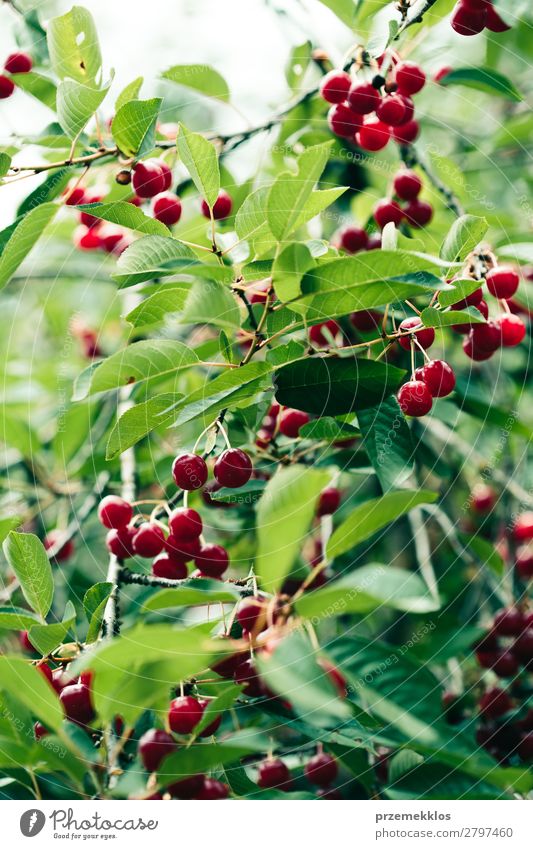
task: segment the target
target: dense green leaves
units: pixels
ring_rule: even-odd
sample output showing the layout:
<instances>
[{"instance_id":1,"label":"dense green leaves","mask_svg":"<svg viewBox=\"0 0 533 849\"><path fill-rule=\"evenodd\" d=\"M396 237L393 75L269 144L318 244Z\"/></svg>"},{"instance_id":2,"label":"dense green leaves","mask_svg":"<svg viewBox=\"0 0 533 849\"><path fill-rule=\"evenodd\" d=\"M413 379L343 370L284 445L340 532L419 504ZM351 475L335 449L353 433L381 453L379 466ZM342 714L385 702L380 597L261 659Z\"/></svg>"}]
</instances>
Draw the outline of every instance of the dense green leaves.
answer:
<instances>
[{"instance_id":1,"label":"dense green leaves","mask_svg":"<svg viewBox=\"0 0 533 849\"><path fill-rule=\"evenodd\" d=\"M201 135L190 131L184 125L180 123L177 140L177 150L183 164L188 171L200 195L206 200L210 207L213 207L220 189L220 176L215 146Z\"/></svg>"},{"instance_id":2,"label":"dense green leaves","mask_svg":"<svg viewBox=\"0 0 533 849\"><path fill-rule=\"evenodd\" d=\"M395 397L386 398L378 405L358 410L357 419L364 439L363 444L382 487L385 490L399 488L412 475L414 468L414 450L411 437L411 431Z\"/></svg>"},{"instance_id":3,"label":"dense green leaves","mask_svg":"<svg viewBox=\"0 0 533 849\"><path fill-rule=\"evenodd\" d=\"M76 615L74 607L70 599L67 603L63 617L61 622L44 625L36 624L29 628L29 638L32 644L44 656L49 655L56 648L64 642L75 621Z\"/></svg>"},{"instance_id":4,"label":"dense green leaves","mask_svg":"<svg viewBox=\"0 0 533 849\"><path fill-rule=\"evenodd\" d=\"M117 263L117 270L113 277L121 287L131 286L137 283L172 274L177 267L182 267L185 271L195 260L195 256L191 249L176 239L162 236L146 236L145 238L136 240L121 255Z\"/></svg>"},{"instance_id":5,"label":"dense green leaves","mask_svg":"<svg viewBox=\"0 0 533 849\"><path fill-rule=\"evenodd\" d=\"M4 554L11 568L19 580L23 594L29 604L42 619L46 616L50 609L54 592L54 586L51 566L42 542L35 535L11 531L4 541L3 548Z\"/></svg>"}]
</instances>

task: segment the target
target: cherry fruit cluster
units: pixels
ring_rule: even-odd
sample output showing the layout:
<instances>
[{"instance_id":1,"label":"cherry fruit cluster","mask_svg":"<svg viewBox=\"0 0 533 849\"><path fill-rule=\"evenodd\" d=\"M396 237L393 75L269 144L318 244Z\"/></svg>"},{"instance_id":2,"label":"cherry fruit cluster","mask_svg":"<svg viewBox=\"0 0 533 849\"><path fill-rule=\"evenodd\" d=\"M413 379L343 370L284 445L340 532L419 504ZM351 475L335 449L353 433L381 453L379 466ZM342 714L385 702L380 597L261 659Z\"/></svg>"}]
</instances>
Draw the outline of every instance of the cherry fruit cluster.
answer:
<instances>
[{"instance_id":1,"label":"cherry fruit cluster","mask_svg":"<svg viewBox=\"0 0 533 849\"><path fill-rule=\"evenodd\" d=\"M418 198L422 188L422 179L413 171L406 168L398 172L394 178L393 185L393 196L379 201L373 211L373 216L378 228L383 229L390 221L397 227L405 221L412 228L421 228L429 224L433 216L433 208L431 204Z\"/></svg>"},{"instance_id":2,"label":"cherry fruit cluster","mask_svg":"<svg viewBox=\"0 0 533 849\"><path fill-rule=\"evenodd\" d=\"M471 36L481 33L485 28L498 34L511 28L498 14L494 7L492 0L459 0L453 10L451 21L452 28L460 35Z\"/></svg>"}]
</instances>

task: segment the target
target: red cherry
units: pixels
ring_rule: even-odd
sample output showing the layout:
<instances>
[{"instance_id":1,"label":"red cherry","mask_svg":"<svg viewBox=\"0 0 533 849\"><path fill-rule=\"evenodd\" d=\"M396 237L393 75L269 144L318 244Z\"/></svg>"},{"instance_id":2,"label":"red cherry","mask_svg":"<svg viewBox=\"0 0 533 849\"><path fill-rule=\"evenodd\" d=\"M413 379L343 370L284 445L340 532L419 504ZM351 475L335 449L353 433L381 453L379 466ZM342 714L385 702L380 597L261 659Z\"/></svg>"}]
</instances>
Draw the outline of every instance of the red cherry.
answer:
<instances>
[{"instance_id":1,"label":"red cherry","mask_svg":"<svg viewBox=\"0 0 533 849\"><path fill-rule=\"evenodd\" d=\"M99 233L102 249L109 253L120 255L129 244L127 238L122 230L102 229Z\"/></svg>"},{"instance_id":2,"label":"red cherry","mask_svg":"<svg viewBox=\"0 0 533 849\"><path fill-rule=\"evenodd\" d=\"M14 74L17 73L26 73L30 72L33 66L32 58L28 54L21 52L16 52L9 55L4 65L4 69L10 73Z\"/></svg>"},{"instance_id":3,"label":"red cherry","mask_svg":"<svg viewBox=\"0 0 533 849\"><path fill-rule=\"evenodd\" d=\"M364 115L374 112L380 104L381 98L379 92L369 83L354 83L351 87L349 91L347 100L350 107L354 112L360 115Z\"/></svg>"},{"instance_id":4,"label":"red cherry","mask_svg":"<svg viewBox=\"0 0 533 849\"><path fill-rule=\"evenodd\" d=\"M495 614L493 624L493 629L495 633L504 636L517 636L521 633L525 626L525 621L523 613L517 607L503 608Z\"/></svg>"},{"instance_id":5,"label":"red cherry","mask_svg":"<svg viewBox=\"0 0 533 849\"><path fill-rule=\"evenodd\" d=\"M77 247L82 250L96 250L102 248L102 239L98 232L97 228L86 229L84 226L76 230L74 236L74 242Z\"/></svg>"},{"instance_id":6,"label":"red cherry","mask_svg":"<svg viewBox=\"0 0 533 849\"><path fill-rule=\"evenodd\" d=\"M391 134L391 128L376 118L368 118L365 122L356 135L355 139L358 145L364 150L375 152L381 150L388 144Z\"/></svg>"},{"instance_id":7,"label":"red cherry","mask_svg":"<svg viewBox=\"0 0 533 849\"><path fill-rule=\"evenodd\" d=\"M500 688L495 687L486 691L481 698L479 702L480 713L486 717L493 718L497 718L508 712L513 706L512 700L506 692Z\"/></svg>"},{"instance_id":8,"label":"red cherry","mask_svg":"<svg viewBox=\"0 0 533 849\"><path fill-rule=\"evenodd\" d=\"M369 238L367 249L369 251L380 249L382 245L381 234L372 234Z\"/></svg>"},{"instance_id":9,"label":"red cherry","mask_svg":"<svg viewBox=\"0 0 533 849\"><path fill-rule=\"evenodd\" d=\"M205 779L204 775L200 774L198 775L194 775L168 785L167 790L173 797L188 800L196 798L203 788Z\"/></svg>"},{"instance_id":10,"label":"red cherry","mask_svg":"<svg viewBox=\"0 0 533 849\"><path fill-rule=\"evenodd\" d=\"M236 619L244 631L251 632L255 630L259 620L264 620L266 610L264 600L254 597L242 599L239 604L236 615Z\"/></svg>"},{"instance_id":11,"label":"red cherry","mask_svg":"<svg viewBox=\"0 0 533 849\"><path fill-rule=\"evenodd\" d=\"M28 630L24 630L20 631L18 636L20 644L23 650L31 654L35 654L36 650L29 638Z\"/></svg>"},{"instance_id":12,"label":"red cherry","mask_svg":"<svg viewBox=\"0 0 533 849\"><path fill-rule=\"evenodd\" d=\"M133 167L132 184L136 195L141 198L150 198L155 196L166 190L168 178L159 160L150 159L138 163Z\"/></svg>"},{"instance_id":13,"label":"red cherry","mask_svg":"<svg viewBox=\"0 0 533 849\"><path fill-rule=\"evenodd\" d=\"M106 536L106 545L109 551L116 556L119 560L123 560L132 557L134 553L132 542L137 530L136 526L127 526L117 529L111 529Z\"/></svg>"},{"instance_id":14,"label":"red cherry","mask_svg":"<svg viewBox=\"0 0 533 849\"><path fill-rule=\"evenodd\" d=\"M201 456L190 453L185 453L180 455L174 460L172 468L172 474L176 484L179 488L189 491L199 489L206 483L208 475L208 470L205 461Z\"/></svg>"},{"instance_id":15,"label":"red cherry","mask_svg":"<svg viewBox=\"0 0 533 849\"><path fill-rule=\"evenodd\" d=\"M335 487L326 487L320 494L320 495L317 507L317 515L319 517L332 514L337 510L340 505L341 499L341 491Z\"/></svg>"},{"instance_id":16,"label":"red cherry","mask_svg":"<svg viewBox=\"0 0 533 849\"><path fill-rule=\"evenodd\" d=\"M319 753L310 759L305 767L305 773L309 781L313 784L324 787L330 785L335 779L338 773L337 762L332 756L326 753Z\"/></svg>"},{"instance_id":17,"label":"red cherry","mask_svg":"<svg viewBox=\"0 0 533 849\"><path fill-rule=\"evenodd\" d=\"M440 84L443 79L451 72L453 71L453 66L444 66L435 72L433 76L433 80L436 84Z\"/></svg>"},{"instance_id":18,"label":"red cherry","mask_svg":"<svg viewBox=\"0 0 533 849\"><path fill-rule=\"evenodd\" d=\"M404 413L409 416L418 417L426 415L432 409L432 397L428 388L424 382L415 380L406 383L401 387L398 393L398 401L401 408Z\"/></svg>"},{"instance_id":19,"label":"red cherry","mask_svg":"<svg viewBox=\"0 0 533 849\"><path fill-rule=\"evenodd\" d=\"M98 218L83 210L80 214L80 223L90 229L93 228L100 227L102 223L101 219ZM84 197L84 203L89 204L96 204L101 202L103 198L102 195L94 193L86 193Z\"/></svg>"},{"instance_id":20,"label":"red cherry","mask_svg":"<svg viewBox=\"0 0 533 849\"><path fill-rule=\"evenodd\" d=\"M339 243L341 248L349 253L353 254L366 249L368 245L368 234L361 228L353 226L349 226L344 228L339 235Z\"/></svg>"},{"instance_id":21,"label":"red cherry","mask_svg":"<svg viewBox=\"0 0 533 849\"><path fill-rule=\"evenodd\" d=\"M382 230L387 224L391 222L398 226L403 220L404 214L398 203L395 201L383 199L376 204L373 211L374 220Z\"/></svg>"},{"instance_id":22,"label":"red cherry","mask_svg":"<svg viewBox=\"0 0 533 849\"><path fill-rule=\"evenodd\" d=\"M212 722L207 725L203 730L199 732L199 737L208 737L214 735L219 728L221 724L222 719L222 715L219 715L214 718ZM210 702L206 699L200 699L199 700L203 713Z\"/></svg>"},{"instance_id":23,"label":"red cherry","mask_svg":"<svg viewBox=\"0 0 533 849\"><path fill-rule=\"evenodd\" d=\"M519 663L513 654L509 651L503 651L502 653L496 656L491 665L494 672L498 677L505 678L515 676L519 669Z\"/></svg>"},{"instance_id":24,"label":"red cherry","mask_svg":"<svg viewBox=\"0 0 533 849\"><path fill-rule=\"evenodd\" d=\"M466 355L471 359L475 361L483 361L491 358L493 352L480 349L475 345L472 330L465 339L463 343L463 349Z\"/></svg>"},{"instance_id":25,"label":"red cherry","mask_svg":"<svg viewBox=\"0 0 533 849\"><path fill-rule=\"evenodd\" d=\"M55 547L58 542L64 537L64 532L58 529L52 529L45 537L43 541L45 549L48 550ZM55 560L59 562L67 560L71 558L74 552L74 544L72 540L67 540L55 556Z\"/></svg>"},{"instance_id":26,"label":"red cherry","mask_svg":"<svg viewBox=\"0 0 533 849\"><path fill-rule=\"evenodd\" d=\"M0 74L0 99L5 99L9 97L13 94L15 87L14 82L8 77L4 75Z\"/></svg>"},{"instance_id":27,"label":"red cherry","mask_svg":"<svg viewBox=\"0 0 533 849\"><path fill-rule=\"evenodd\" d=\"M396 73L395 77L399 93L406 95L410 95L418 93L424 87L426 80L426 75L420 66L413 62L406 61L399 64L396 68Z\"/></svg>"},{"instance_id":28,"label":"red cherry","mask_svg":"<svg viewBox=\"0 0 533 849\"><path fill-rule=\"evenodd\" d=\"M157 577L169 580L182 580L186 578L188 574L186 563L182 560L167 553L163 552L153 559L151 568L152 574Z\"/></svg>"},{"instance_id":29,"label":"red cherry","mask_svg":"<svg viewBox=\"0 0 533 849\"><path fill-rule=\"evenodd\" d=\"M159 166L162 172L164 181L164 191L170 190L172 183L172 172L170 168L167 163L162 160L157 160Z\"/></svg>"},{"instance_id":30,"label":"red cherry","mask_svg":"<svg viewBox=\"0 0 533 849\"><path fill-rule=\"evenodd\" d=\"M92 702L90 688L81 682L75 684L67 685L62 689L59 697L64 709L66 717L71 721L81 725L86 725L94 719L95 714Z\"/></svg>"},{"instance_id":31,"label":"red cherry","mask_svg":"<svg viewBox=\"0 0 533 849\"><path fill-rule=\"evenodd\" d=\"M235 670L233 675L235 682L244 686L243 693L251 698L263 695L263 685L252 660L248 658L240 663Z\"/></svg>"},{"instance_id":32,"label":"red cherry","mask_svg":"<svg viewBox=\"0 0 533 849\"><path fill-rule=\"evenodd\" d=\"M517 637L512 646L511 650L514 656L519 659L522 663L529 664L533 658L533 627L530 627L523 630L521 634Z\"/></svg>"},{"instance_id":33,"label":"red cherry","mask_svg":"<svg viewBox=\"0 0 533 849\"><path fill-rule=\"evenodd\" d=\"M172 731L178 734L189 734L201 720L203 713L203 709L201 704L196 698L189 696L181 696L171 701L168 714L168 722Z\"/></svg>"},{"instance_id":34,"label":"red cherry","mask_svg":"<svg viewBox=\"0 0 533 849\"><path fill-rule=\"evenodd\" d=\"M527 762L533 760L533 732L529 732L523 736L518 746L518 754L520 755L521 759ZM501 31L499 30L493 30L496 31Z\"/></svg>"},{"instance_id":35,"label":"red cherry","mask_svg":"<svg viewBox=\"0 0 533 849\"><path fill-rule=\"evenodd\" d=\"M328 124L332 132L336 135L343 138L352 138L361 124L362 118L346 105L341 102L331 107L327 115Z\"/></svg>"},{"instance_id":36,"label":"red cherry","mask_svg":"<svg viewBox=\"0 0 533 849\"><path fill-rule=\"evenodd\" d=\"M138 752L144 767L150 773L157 771L163 759L175 751L177 747L175 742L171 735L161 729L157 729L153 728L145 732L139 740L138 748Z\"/></svg>"},{"instance_id":37,"label":"red cherry","mask_svg":"<svg viewBox=\"0 0 533 849\"><path fill-rule=\"evenodd\" d=\"M84 202L85 195L85 191L83 187L79 186L73 188L68 186L64 193L65 197L65 205L76 205L80 204Z\"/></svg>"},{"instance_id":38,"label":"red cherry","mask_svg":"<svg viewBox=\"0 0 533 849\"><path fill-rule=\"evenodd\" d=\"M380 325L382 318L381 314L376 311L368 310L356 311L350 315L350 323L357 329L363 331L368 331L373 330Z\"/></svg>"},{"instance_id":39,"label":"red cherry","mask_svg":"<svg viewBox=\"0 0 533 849\"><path fill-rule=\"evenodd\" d=\"M481 32L484 28L487 21L487 12L485 7L477 9L469 7L465 2L459 2L456 6L452 15L451 21L451 25L455 32L461 35L472 36Z\"/></svg>"},{"instance_id":40,"label":"red cherry","mask_svg":"<svg viewBox=\"0 0 533 849\"><path fill-rule=\"evenodd\" d=\"M390 95L382 99L376 111L376 115L379 120L390 126L399 126L404 122L406 114L406 106L402 97L398 95Z\"/></svg>"},{"instance_id":41,"label":"red cherry","mask_svg":"<svg viewBox=\"0 0 533 849\"><path fill-rule=\"evenodd\" d=\"M414 199L408 203L404 210L405 217L407 221L412 227L419 228L426 226L432 220L433 214L433 207L427 202L418 199Z\"/></svg>"},{"instance_id":42,"label":"red cherry","mask_svg":"<svg viewBox=\"0 0 533 849\"><path fill-rule=\"evenodd\" d=\"M182 211L181 201L177 196L169 192L160 195L154 200L153 209L154 218L168 226L176 224L180 219Z\"/></svg>"},{"instance_id":43,"label":"red cherry","mask_svg":"<svg viewBox=\"0 0 533 849\"><path fill-rule=\"evenodd\" d=\"M52 685L58 694L67 686L78 683L77 679L71 677L66 674L67 670L62 667L58 667L52 671Z\"/></svg>"},{"instance_id":44,"label":"red cherry","mask_svg":"<svg viewBox=\"0 0 533 849\"><path fill-rule=\"evenodd\" d=\"M456 380L454 372L452 368L447 362L440 360L432 360L424 365L422 369L422 379L428 387L433 397L445 397L451 393L455 387Z\"/></svg>"},{"instance_id":45,"label":"red cherry","mask_svg":"<svg viewBox=\"0 0 533 849\"><path fill-rule=\"evenodd\" d=\"M231 213L233 202L229 194L223 190L221 190L213 207L213 218L216 220L226 219ZM210 218L210 209L208 203L203 199L201 206L202 213L206 218Z\"/></svg>"},{"instance_id":46,"label":"red cherry","mask_svg":"<svg viewBox=\"0 0 533 849\"><path fill-rule=\"evenodd\" d=\"M474 325L471 331L474 347L479 350L491 353L500 347L501 343L501 331L499 325L496 321L489 319L486 323Z\"/></svg>"},{"instance_id":47,"label":"red cherry","mask_svg":"<svg viewBox=\"0 0 533 849\"><path fill-rule=\"evenodd\" d=\"M54 689L53 671L47 663L41 663L36 666L36 668L48 681Z\"/></svg>"},{"instance_id":48,"label":"red cherry","mask_svg":"<svg viewBox=\"0 0 533 849\"><path fill-rule=\"evenodd\" d=\"M506 299L512 297L518 288L520 280L519 275L513 266L497 266L489 271L486 276L486 284L489 292L497 298L502 299Z\"/></svg>"},{"instance_id":49,"label":"red cherry","mask_svg":"<svg viewBox=\"0 0 533 849\"><path fill-rule=\"evenodd\" d=\"M464 309L469 306L478 306L482 302L483 298L483 292L481 287L468 295L464 298L452 305L452 309L456 310L460 310Z\"/></svg>"},{"instance_id":50,"label":"red cherry","mask_svg":"<svg viewBox=\"0 0 533 849\"><path fill-rule=\"evenodd\" d=\"M176 540L183 541L190 541L195 540L202 534L203 526L202 520L200 514L195 510L191 508L177 508L169 515L168 524L170 533Z\"/></svg>"},{"instance_id":51,"label":"red cherry","mask_svg":"<svg viewBox=\"0 0 533 849\"><path fill-rule=\"evenodd\" d=\"M35 740L39 741L41 739L46 736L50 733L46 727L41 723L37 721L34 724L33 728Z\"/></svg>"},{"instance_id":52,"label":"red cherry","mask_svg":"<svg viewBox=\"0 0 533 849\"><path fill-rule=\"evenodd\" d=\"M201 543L199 538L189 540L185 540L170 534L165 543L165 549L174 559L183 561L185 563L191 561L200 553L201 547Z\"/></svg>"},{"instance_id":53,"label":"red cherry","mask_svg":"<svg viewBox=\"0 0 533 849\"><path fill-rule=\"evenodd\" d=\"M394 179L393 186L395 194L402 200L411 201L417 199L422 187L422 181L416 173L410 170L406 169L397 173Z\"/></svg>"},{"instance_id":54,"label":"red cherry","mask_svg":"<svg viewBox=\"0 0 533 849\"><path fill-rule=\"evenodd\" d=\"M481 515L486 514L492 510L496 503L497 495L494 489L488 485L483 483L479 483L474 486L471 495L471 504L473 511Z\"/></svg>"},{"instance_id":55,"label":"red cherry","mask_svg":"<svg viewBox=\"0 0 533 849\"><path fill-rule=\"evenodd\" d=\"M335 337L339 332L340 328L337 322L333 320L329 320L312 326L309 330L309 338L311 342L319 347L326 347L331 343L323 332L324 328L328 330L331 336Z\"/></svg>"},{"instance_id":56,"label":"red cherry","mask_svg":"<svg viewBox=\"0 0 533 849\"><path fill-rule=\"evenodd\" d=\"M161 527L152 523L147 522L140 525L132 539L132 546L134 553L140 556L149 558L154 557L160 553L164 547L165 537L164 533Z\"/></svg>"},{"instance_id":57,"label":"red cherry","mask_svg":"<svg viewBox=\"0 0 533 849\"><path fill-rule=\"evenodd\" d=\"M513 347L519 344L524 339L526 332L526 326L519 316L512 314L504 314L496 319L500 329L502 345L505 347Z\"/></svg>"},{"instance_id":58,"label":"red cherry","mask_svg":"<svg viewBox=\"0 0 533 849\"><path fill-rule=\"evenodd\" d=\"M240 653L227 655L221 660L217 661L209 667L224 679L232 679L236 671L246 658L245 653Z\"/></svg>"},{"instance_id":59,"label":"red cherry","mask_svg":"<svg viewBox=\"0 0 533 849\"><path fill-rule=\"evenodd\" d=\"M393 128L392 133L393 139L400 144L407 145L415 141L419 134L420 130L420 126L416 120L411 120L398 127Z\"/></svg>"},{"instance_id":60,"label":"red cherry","mask_svg":"<svg viewBox=\"0 0 533 849\"><path fill-rule=\"evenodd\" d=\"M99 520L105 527L110 529L123 527L129 524L133 517L133 509L130 503L121 497L113 495L110 495L103 498L100 502L98 508L98 516Z\"/></svg>"},{"instance_id":61,"label":"red cherry","mask_svg":"<svg viewBox=\"0 0 533 849\"><path fill-rule=\"evenodd\" d=\"M248 455L240 449L227 449L215 460L214 471L215 477L221 486L232 488L237 488L242 486L247 483L251 476L252 472L252 463Z\"/></svg>"},{"instance_id":62,"label":"red cherry","mask_svg":"<svg viewBox=\"0 0 533 849\"><path fill-rule=\"evenodd\" d=\"M226 799L229 795L229 786L215 779L204 777L203 786L201 790L195 798L199 800L217 800Z\"/></svg>"},{"instance_id":63,"label":"red cherry","mask_svg":"<svg viewBox=\"0 0 533 849\"><path fill-rule=\"evenodd\" d=\"M351 86L351 79L349 74L343 71L333 70L324 76L320 86L320 94L325 101L332 104L341 103L345 101Z\"/></svg>"},{"instance_id":64,"label":"red cherry","mask_svg":"<svg viewBox=\"0 0 533 849\"><path fill-rule=\"evenodd\" d=\"M397 95L402 101L405 109L405 113L402 121L401 122L401 126L402 126L411 122L414 116L415 109L415 105L413 100L410 96L399 94Z\"/></svg>"},{"instance_id":65,"label":"red cherry","mask_svg":"<svg viewBox=\"0 0 533 849\"><path fill-rule=\"evenodd\" d=\"M410 350L411 344L411 338L414 336L421 347L427 350L434 343L435 337L435 330L432 328L424 328L418 315L404 319L399 326L399 330L403 332L417 328L421 328L413 333L398 337L399 344L406 350Z\"/></svg>"},{"instance_id":66,"label":"red cherry","mask_svg":"<svg viewBox=\"0 0 533 849\"><path fill-rule=\"evenodd\" d=\"M214 544L209 544L202 547L199 554L195 558L195 564L201 570L202 575L214 578L218 578L225 572L229 565L229 557L227 551L222 546Z\"/></svg>"},{"instance_id":67,"label":"red cherry","mask_svg":"<svg viewBox=\"0 0 533 849\"><path fill-rule=\"evenodd\" d=\"M533 540L533 511L527 511L518 515L514 523L512 533L515 540L522 543Z\"/></svg>"},{"instance_id":68,"label":"red cherry","mask_svg":"<svg viewBox=\"0 0 533 849\"><path fill-rule=\"evenodd\" d=\"M288 789L291 783L291 778L290 773L286 765L279 759L272 758L260 764L258 768L258 785L262 788L277 788Z\"/></svg>"},{"instance_id":69,"label":"red cherry","mask_svg":"<svg viewBox=\"0 0 533 849\"><path fill-rule=\"evenodd\" d=\"M511 28L499 15L492 4L491 2L487 7L487 15L485 25L486 28L491 31L497 33L506 31Z\"/></svg>"},{"instance_id":70,"label":"red cherry","mask_svg":"<svg viewBox=\"0 0 533 849\"><path fill-rule=\"evenodd\" d=\"M526 581L533 577L533 548L528 545L523 545L518 548L515 556L516 570L521 579Z\"/></svg>"},{"instance_id":71,"label":"red cherry","mask_svg":"<svg viewBox=\"0 0 533 849\"><path fill-rule=\"evenodd\" d=\"M310 418L308 414L302 411L290 408L286 408L281 414L279 418L279 429L282 434L291 438L297 438L299 435L300 428L309 422Z\"/></svg>"}]
</instances>

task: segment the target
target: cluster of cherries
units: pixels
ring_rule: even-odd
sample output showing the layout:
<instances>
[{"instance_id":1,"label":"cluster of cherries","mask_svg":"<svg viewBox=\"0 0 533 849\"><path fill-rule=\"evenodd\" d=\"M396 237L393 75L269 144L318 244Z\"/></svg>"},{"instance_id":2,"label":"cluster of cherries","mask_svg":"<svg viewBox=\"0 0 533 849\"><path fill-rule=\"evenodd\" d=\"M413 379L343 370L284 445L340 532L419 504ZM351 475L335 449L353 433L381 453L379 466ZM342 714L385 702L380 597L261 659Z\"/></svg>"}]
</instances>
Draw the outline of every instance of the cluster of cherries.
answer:
<instances>
[{"instance_id":1,"label":"cluster of cherries","mask_svg":"<svg viewBox=\"0 0 533 849\"><path fill-rule=\"evenodd\" d=\"M21 52L17 52L9 55L6 60L4 66L4 70L9 74L22 74L30 72L33 66L32 58L28 54ZM0 99L5 99L9 97L14 93L15 87L15 83L11 77L4 74L0 74Z\"/></svg>"},{"instance_id":2,"label":"cluster of cherries","mask_svg":"<svg viewBox=\"0 0 533 849\"><path fill-rule=\"evenodd\" d=\"M517 576L522 581L527 582L533 578L533 511L526 511L517 515L510 530L509 534L500 535L495 544L501 556L506 560L512 558ZM489 483L479 482L474 486L470 498L471 511L477 519L485 520L492 512L497 502L498 496L496 491ZM487 524L489 531L495 523L491 522ZM467 526L466 530L471 531L473 527Z\"/></svg>"},{"instance_id":3,"label":"cluster of cherries","mask_svg":"<svg viewBox=\"0 0 533 849\"><path fill-rule=\"evenodd\" d=\"M485 28L498 34L511 28L498 14L494 8L492 0L459 0L453 10L451 21L452 28L460 35L471 36L481 33Z\"/></svg>"},{"instance_id":4,"label":"cluster of cherries","mask_svg":"<svg viewBox=\"0 0 533 849\"><path fill-rule=\"evenodd\" d=\"M369 82L359 81L343 70L334 70L325 75L320 88L321 97L332 105L328 113L328 123L331 130L337 136L351 140L364 150L375 151L383 149L392 137L398 144L407 145L415 141L421 128L414 118L414 103L412 97L424 87L427 76L417 63L406 61L399 62L396 56L391 56L391 68L386 77L379 73ZM377 63L384 67L384 57Z\"/></svg>"},{"instance_id":5,"label":"cluster of cherries","mask_svg":"<svg viewBox=\"0 0 533 849\"><path fill-rule=\"evenodd\" d=\"M413 228L421 228L429 224L433 216L433 208L429 202L418 199L422 188L422 179L412 170L404 168L395 175L393 183L393 197L380 200L374 208L373 213L374 220L381 230L391 221L397 228L404 221Z\"/></svg>"},{"instance_id":6,"label":"cluster of cherries","mask_svg":"<svg viewBox=\"0 0 533 849\"><path fill-rule=\"evenodd\" d=\"M291 408L281 406L275 401L270 407L262 422L256 438L256 446L265 449L277 435L279 433L289 438L298 438L300 430L305 424L309 423L310 417L308 413ZM337 327L336 321L331 324ZM321 324L316 326L320 328Z\"/></svg>"}]
</instances>

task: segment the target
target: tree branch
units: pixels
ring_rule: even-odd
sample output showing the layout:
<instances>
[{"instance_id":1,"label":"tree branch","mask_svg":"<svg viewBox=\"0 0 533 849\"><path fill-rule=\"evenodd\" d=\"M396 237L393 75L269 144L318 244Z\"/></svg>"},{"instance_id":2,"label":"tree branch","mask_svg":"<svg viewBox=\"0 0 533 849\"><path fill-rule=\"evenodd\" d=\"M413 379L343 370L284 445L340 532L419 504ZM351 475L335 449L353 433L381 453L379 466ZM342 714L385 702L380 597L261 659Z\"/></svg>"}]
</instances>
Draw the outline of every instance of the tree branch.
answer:
<instances>
[{"instance_id":1,"label":"tree branch","mask_svg":"<svg viewBox=\"0 0 533 849\"><path fill-rule=\"evenodd\" d=\"M424 0L419 4L419 9L415 3L415 9L418 9L411 15L407 15L401 24L397 32L396 38L398 38L406 29L414 24L422 22L424 16L435 4L438 0Z\"/></svg>"}]
</instances>

